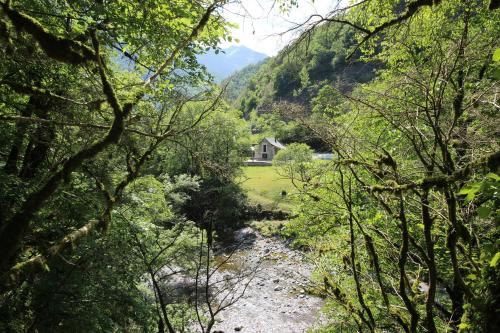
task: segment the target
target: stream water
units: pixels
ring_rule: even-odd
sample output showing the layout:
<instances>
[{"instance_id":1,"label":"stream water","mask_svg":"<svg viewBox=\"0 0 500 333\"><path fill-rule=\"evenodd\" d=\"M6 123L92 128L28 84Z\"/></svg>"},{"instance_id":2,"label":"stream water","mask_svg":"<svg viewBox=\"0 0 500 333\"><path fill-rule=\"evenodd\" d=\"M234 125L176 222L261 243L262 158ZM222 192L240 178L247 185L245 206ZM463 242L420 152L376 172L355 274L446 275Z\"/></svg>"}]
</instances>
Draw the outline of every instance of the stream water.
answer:
<instances>
[{"instance_id":1,"label":"stream water","mask_svg":"<svg viewBox=\"0 0 500 333\"><path fill-rule=\"evenodd\" d=\"M220 272L225 278L231 278L231 274L236 274L231 267L242 266L249 267L257 270L246 287L243 297L234 304L221 312L218 316L218 322L215 326L213 332L218 333L241 332L258 333L262 332L271 333L286 333L303 332L318 325L320 321L320 311L323 301L319 298L306 294L312 266L304 260L304 256L302 252L290 249L284 242L278 239L264 237L250 227L236 231L235 239L242 246L232 255L230 267L226 269L222 268Z\"/></svg>"}]
</instances>

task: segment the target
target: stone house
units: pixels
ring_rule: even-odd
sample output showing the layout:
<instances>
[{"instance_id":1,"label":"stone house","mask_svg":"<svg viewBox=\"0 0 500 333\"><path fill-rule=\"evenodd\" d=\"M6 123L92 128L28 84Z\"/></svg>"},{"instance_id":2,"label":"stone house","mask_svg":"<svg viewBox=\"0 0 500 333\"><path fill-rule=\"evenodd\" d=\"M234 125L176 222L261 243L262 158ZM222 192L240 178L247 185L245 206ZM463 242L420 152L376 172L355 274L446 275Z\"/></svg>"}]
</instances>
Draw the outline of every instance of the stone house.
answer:
<instances>
[{"instance_id":1,"label":"stone house","mask_svg":"<svg viewBox=\"0 0 500 333\"><path fill-rule=\"evenodd\" d=\"M277 152L282 149L286 147L274 138L263 138L259 143L252 146L252 160L261 161L272 161Z\"/></svg>"}]
</instances>

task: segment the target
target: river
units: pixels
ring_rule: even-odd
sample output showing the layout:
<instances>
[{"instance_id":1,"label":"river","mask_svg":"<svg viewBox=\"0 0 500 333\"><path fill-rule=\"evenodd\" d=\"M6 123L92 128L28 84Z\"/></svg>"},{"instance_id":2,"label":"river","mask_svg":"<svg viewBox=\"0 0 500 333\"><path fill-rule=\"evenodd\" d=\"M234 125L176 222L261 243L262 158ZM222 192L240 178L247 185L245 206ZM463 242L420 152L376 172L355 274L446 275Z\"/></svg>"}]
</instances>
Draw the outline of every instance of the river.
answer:
<instances>
[{"instance_id":1,"label":"river","mask_svg":"<svg viewBox=\"0 0 500 333\"><path fill-rule=\"evenodd\" d=\"M214 328L213 333L245 332L254 333L294 333L304 332L320 324L320 310L323 304L322 299L308 294L309 278L313 266L306 261L303 252L291 249L281 239L264 237L249 227L236 231L235 240L244 246L235 252L231 260L239 265L258 269L248 285L242 298L219 314L217 323ZM233 274L231 268L219 273L228 275Z\"/></svg>"}]
</instances>

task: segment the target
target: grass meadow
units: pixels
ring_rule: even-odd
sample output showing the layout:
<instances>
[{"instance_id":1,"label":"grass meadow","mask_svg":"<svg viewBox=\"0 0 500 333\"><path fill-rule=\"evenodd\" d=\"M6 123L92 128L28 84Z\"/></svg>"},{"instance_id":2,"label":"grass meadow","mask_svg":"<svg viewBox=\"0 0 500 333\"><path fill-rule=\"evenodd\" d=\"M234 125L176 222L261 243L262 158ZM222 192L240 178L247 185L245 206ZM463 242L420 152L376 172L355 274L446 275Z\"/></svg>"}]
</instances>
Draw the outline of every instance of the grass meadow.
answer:
<instances>
[{"instance_id":1,"label":"grass meadow","mask_svg":"<svg viewBox=\"0 0 500 333\"><path fill-rule=\"evenodd\" d=\"M243 174L240 178L239 181L244 189L246 190L250 203L255 204L260 204L264 209L275 210L291 211L293 206L291 198L296 191L293 185L289 179L284 178L278 174L273 166L245 166L243 169ZM287 195L281 195L284 190Z\"/></svg>"}]
</instances>

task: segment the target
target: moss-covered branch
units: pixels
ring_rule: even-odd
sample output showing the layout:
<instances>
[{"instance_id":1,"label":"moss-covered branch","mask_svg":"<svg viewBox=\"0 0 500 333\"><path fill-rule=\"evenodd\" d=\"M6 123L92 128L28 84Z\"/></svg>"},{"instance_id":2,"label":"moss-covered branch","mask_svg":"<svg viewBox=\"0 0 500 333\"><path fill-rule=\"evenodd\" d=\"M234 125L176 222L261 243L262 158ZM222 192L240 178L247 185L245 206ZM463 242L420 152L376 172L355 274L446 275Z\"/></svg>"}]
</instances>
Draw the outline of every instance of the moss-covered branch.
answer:
<instances>
[{"instance_id":1,"label":"moss-covered branch","mask_svg":"<svg viewBox=\"0 0 500 333\"><path fill-rule=\"evenodd\" d=\"M98 106L102 104L106 100L98 100L86 102L79 101L57 94L53 92L48 89L43 88L32 85L28 85L10 80L1 80L0 85L4 84L8 86L17 93L31 95L43 96L68 102L78 105L87 106Z\"/></svg>"},{"instance_id":2,"label":"moss-covered branch","mask_svg":"<svg viewBox=\"0 0 500 333\"><path fill-rule=\"evenodd\" d=\"M12 260L20 245L23 237L28 229L29 223L33 216L44 204L57 189L62 180L69 178L70 174L74 171L86 160L94 157L110 145L118 142L123 131L125 119L134 105L127 104L123 109L117 100L114 90L109 82L99 55L99 50L96 46L96 53L98 57L99 70L104 92L108 101L113 108L115 116L112 124L108 132L102 139L97 141L87 148L83 149L66 160L62 165L60 169L50 176L46 182L42 187L28 195L18 211L8 220L0 231L0 251L2 255L0 258L0 269L6 268Z\"/></svg>"},{"instance_id":3,"label":"moss-covered branch","mask_svg":"<svg viewBox=\"0 0 500 333\"><path fill-rule=\"evenodd\" d=\"M429 189L433 188L438 190L443 189L454 182L467 180L472 174L476 170L482 167L487 167L495 172L497 172L500 165L500 151L497 151L480 159L473 161L462 168L457 170L450 175L444 175L428 177L422 179L414 182L403 184L397 184L390 186L382 186L378 185L370 186L365 186L369 191L374 193L393 192L393 193L417 189Z\"/></svg>"},{"instance_id":4,"label":"moss-covered branch","mask_svg":"<svg viewBox=\"0 0 500 333\"><path fill-rule=\"evenodd\" d=\"M59 255L66 249L72 247L77 241L93 232L97 227L104 222L100 219L93 219L80 228L67 235L55 245L49 248L46 255L40 254L25 261L23 261L17 264L4 274L0 280L0 293L16 288L21 283L29 276L35 273L48 269L48 262L50 259Z\"/></svg>"},{"instance_id":5,"label":"moss-covered branch","mask_svg":"<svg viewBox=\"0 0 500 333\"><path fill-rule=\"evenodd\" d=\"M176 46L169 56L165 60L158 68L155 74L152 75L145 83L146 86L148 86L157 79L158 76L162 74L167 67L171 65L180 52L190 44L203 30L206 26L212 13L213 13L220 1L217 0L207 8L204 14L201 18L197 25L193 28L190 34L186 39Z\"/></svg>"},{"instance_id":6,"label":"moss-covered branch","mask_svg":"<svg viewBox=\"0 0 500 333\"><path fill-rule=\"evenodd\" d=\"M83 128L92 128L102 130L109 130L109 125L86 123L76 122L58 121L39 118L18 116L0 116L0 121L15 121L19 123L37 123L50 124L54 125L63 126ZM159 138L160 136L156 134L152 133L148 133L137 129L124 127L124 132L134 133L142 136L154 138Z\"/></svg>"},{"instance_id":7,"label":"moss-covered branch","mask_svg":"<svg viewBox=\"0 0 500 333\"><path fill-rule=\"evenodd\" d=\"M83 238L89 236L95 229L106 230L111 222L111 212L114 206L121 196L125 188L139 176L140 169L158 145L164 138L160 138L150 145L148 149L142 154L137 163L118 184L115 189L113 194L106 190L105 186L100 182L96 181L97 185L100 189L105 199L105 208L100 217L100 218L88 221L85 225L63 237L59 242L49 248L45 254L41 254L17 264L8 270L9 271L0 278L0 293L15 288L29 276L48 268L50 261L60 255L67 249L72 247Z\"/></svg>"},{"instance_id":8,"label":"moss-covered branch","mask_svg":"<svg viewBox=\"0 0 500 333\"><path fill-rule=\"evenodd\" d=\"M17 32L25 32L31 35L38 42L40 46L49 57L55 60L71 64L81 64L90 61L96 61L96 55L92 49L80 42L70 39L58 36L50 32L46 29L35 19L14 9L6 3L2 3L1 6L5 14L9 19Z\"/></svg>"}]
</instances>

